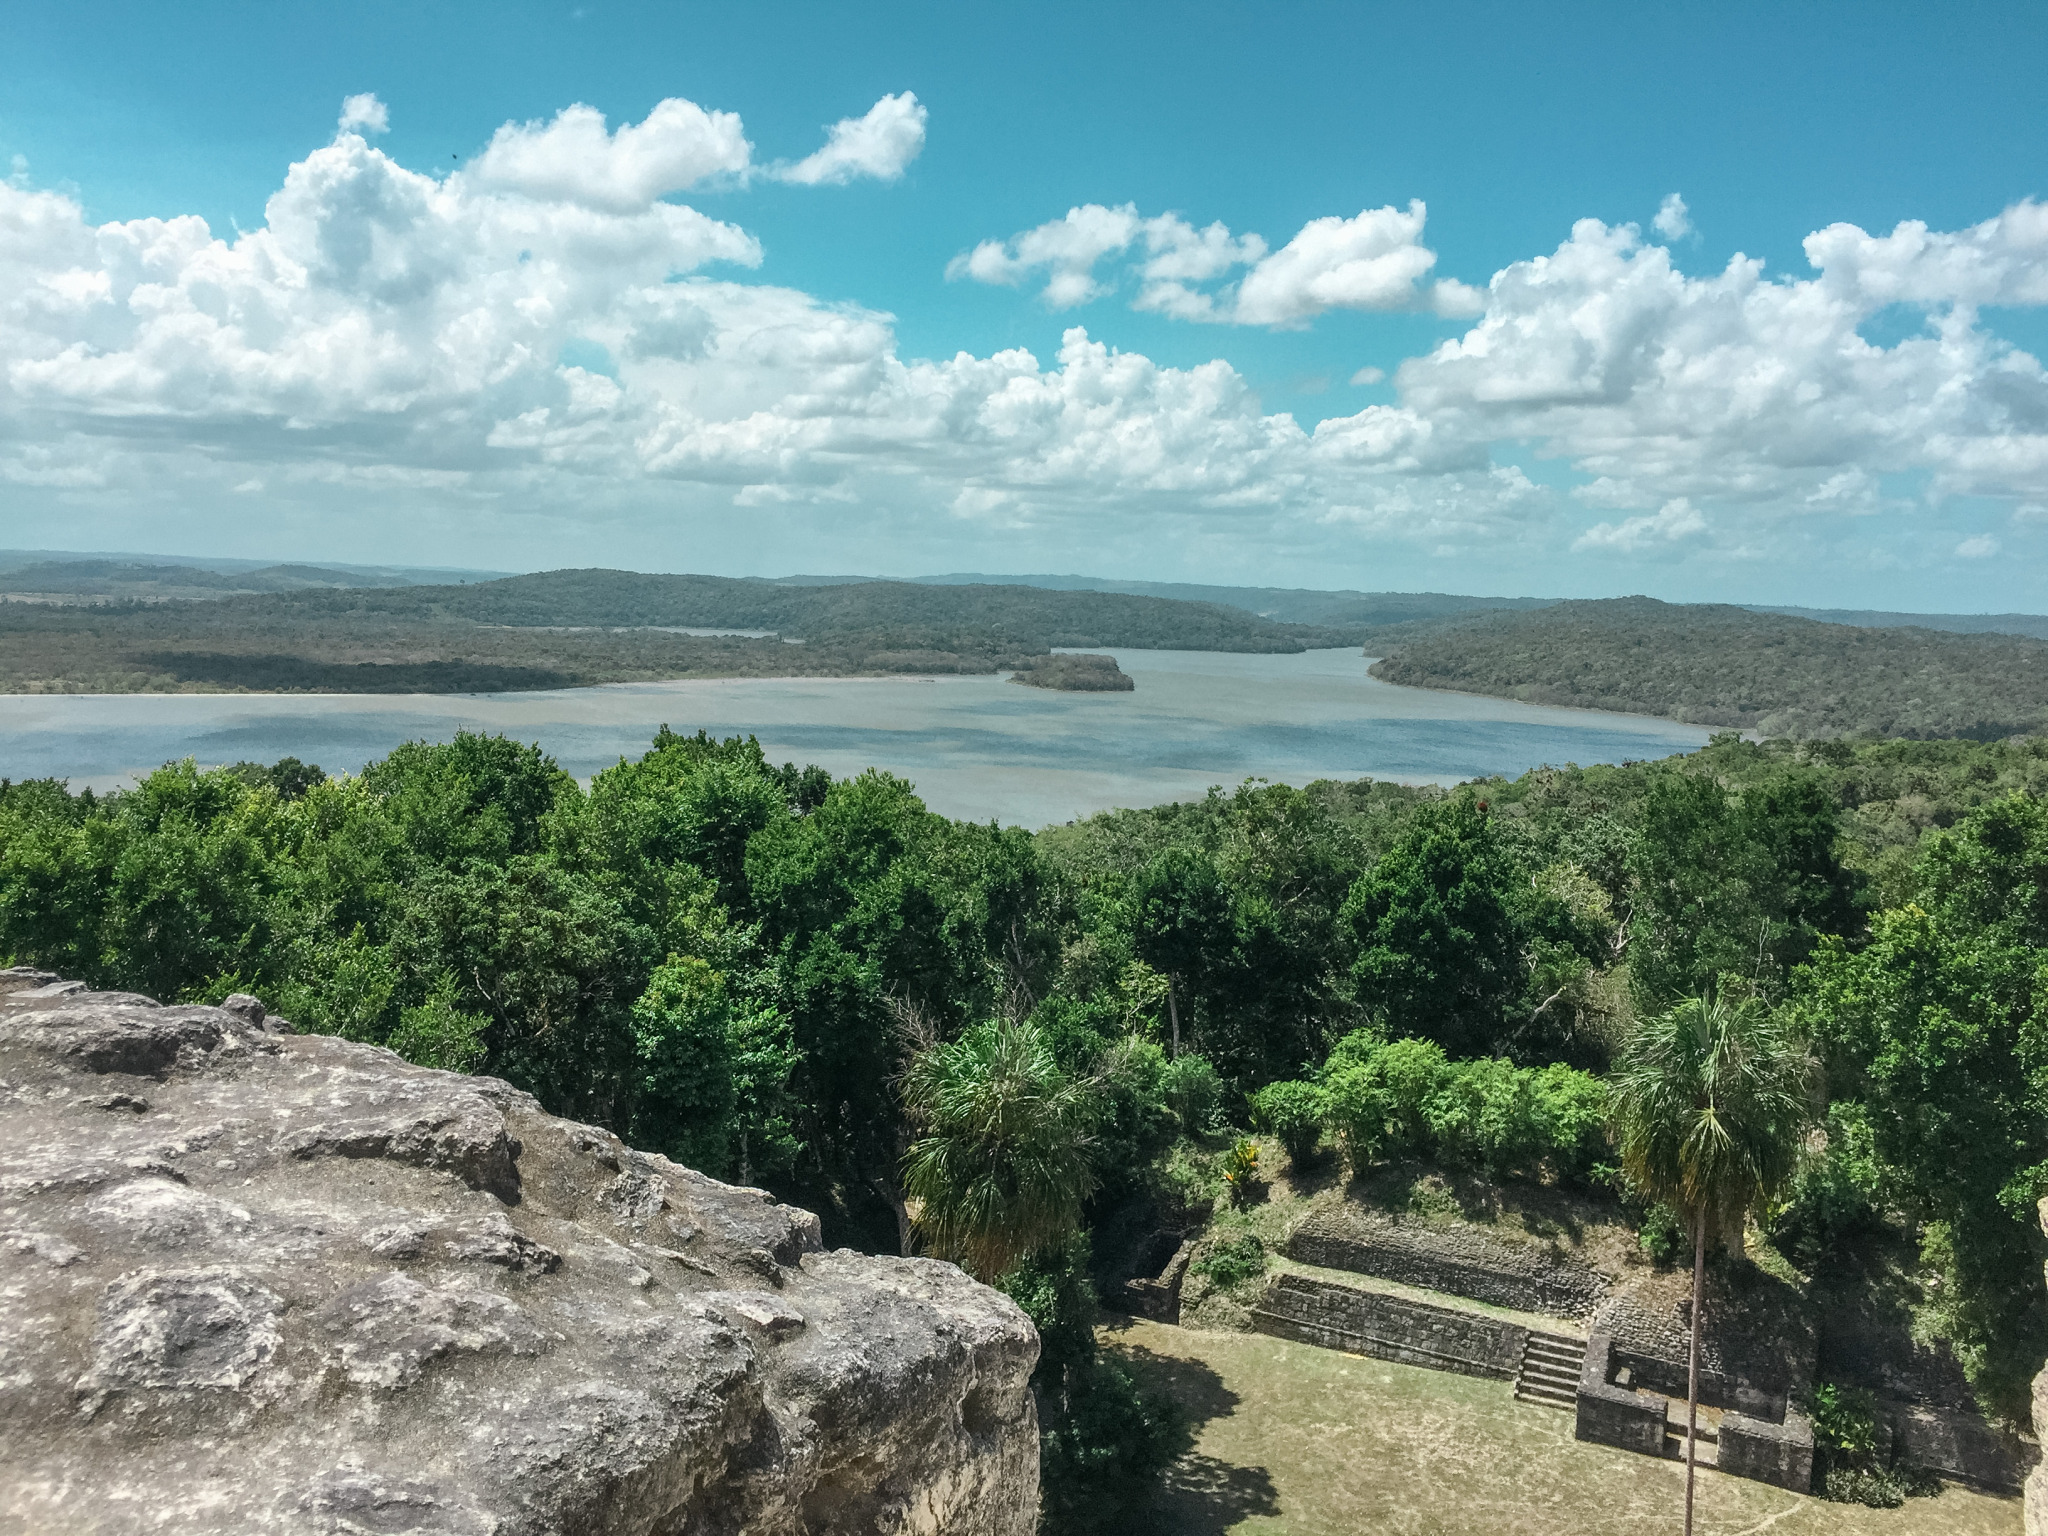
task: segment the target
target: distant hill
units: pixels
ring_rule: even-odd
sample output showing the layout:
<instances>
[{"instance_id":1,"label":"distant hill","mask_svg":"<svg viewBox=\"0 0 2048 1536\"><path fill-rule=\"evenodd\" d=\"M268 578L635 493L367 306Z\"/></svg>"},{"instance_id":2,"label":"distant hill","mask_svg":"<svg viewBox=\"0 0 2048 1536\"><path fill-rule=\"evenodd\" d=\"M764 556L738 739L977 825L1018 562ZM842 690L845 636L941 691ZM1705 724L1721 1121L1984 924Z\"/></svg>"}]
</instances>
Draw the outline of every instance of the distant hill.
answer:
<instances>
[{"instance_id":1,"label":"distant hill","mask_svg":"<svg viewBox=\"0 0 2048 1536\"><path fill-rule=\"evenodd\" d=\"M25 597L67 601L120 600L171 600L296 591L311 587L383 587L469 579L491 579L504 573L428 569L411 567L278 563L171 556L78 553L61 551L0 551L0 597Z\"/></svg>"},{"instance_id":2,"label":"distant hill","mask_svg":"<svg viewBox=\"0 0 2048 1536\"><path fill-rule=\"evenodd\" d=\"M1802 738L1850 735L1994 739L2048 729L2048 641L2002 634L1958 634L1921 627L1848 626L1724 605L1676 605L1638 598L1560 602L1536 611L1481 614L1400 645L1371 668L1384 681L1545 703L1657 715L1697 724L1754 729L1765 735Z\"/></svg>"},{"instance_id":3,"label":"distant hill","mask_svg":"<svg viewBox=\"0 0 2048 1536\"><path fill-rule=\"evenodd\" d=\"M1985 614L1944 614L1865 610L1819 609L1744 604L1754 612L1807 618L1826 623L1875 628L1915 627L1958 633L2002 633L2048 639L2048 615L2013 613Z\"/></svg>"},{"instance_id":4,"label":"distant hill","mask_svg":"<svg viewBox=\"0 0 2048 1536\"><path fill-rule=\"evenodd\" d=\"M372 588L392 585L391 577L303 565L277 565L230 573L193 566L174 566L110 560L80 560L61 562L43 562L0 572L0 592L8 595L123 599L182 598L296 591L311 588Z\"/></svg>"},{"instance_id":5,"label":"distant hill","mask_svg":"<svg viewBox=\"0 0 2048 1536\"><path fill-rule=\"evenodd\" d=\"M1130 581L1063 575L996 576L959 573L915 578L917 582L934 584L1011 583L1061 590L1114 591L1224 604L1286 622L1367 626L1375 642L1408 638L1431 626L1482 611L1527 611L1550 606L1564 599L1486 597L1428 592L1416 593L1245 587ZM1963 633L2007 633L2048 639L2048 614L1957 614L1828 609L1742 604L1750 612L1799 617L1855 627L1918 627ZM859 577L799 577L784 579L805 584L826 584L874 579Z\"/></svg>"},{"instance_id":6,"label":"distant hill","mask_svg":"<svg viewBox=\"0 0 2048 1536\"><path fill-rule=\"evenodd\" d=\"M1110 592L1046 589L1023 584L961 585L879 581L818 585L692 575L655 575L609 570L562 570L463 587L411 588L389 598L396 607L423 607L484 623L531 625L689 626L763 630L808 639L892 631L972 632L1034 647L1112 647L1277 652L1355 643L1360 625L1283 625L1226 605Z\"/></svg>"},{"instance_id":7,"label":"distant hill","mask_svg":"<svg viewBox=\"0 0 2048 1536\"><path fill-rule=\"evenodd\" d=\"M106 602L81 606L19 601L0 603L0 690L128 692L240 689L364 692L553 688L680 677L982 673L1022 667L1058 648L1182 649L1269 653L1358 644L1359 629L1279 624L1231 607L1114 593L1058 592L1020 586L960 587L878 582L811 587L726 578L571 569L461 586L321 587L219 600Z\"/></svg>"},{"instance_id":8,"label":"distant hill","mask_svg":"<svg viewBox=\"0 0 2048 1536\"><path fill-rule=\"evenodd\" d=\"M1428 592L1412 593L1248 587L1116 580L1090 577L1050 575L999 576L957 573L914 578L919 584L950 585L1007 583L1056 590L1115 592L1236 607L1280 622L1377 628L1397 624L1462 616L1476 611L1537 609L1554 599L1481 597Z\"/></svg>"}]
</instances>

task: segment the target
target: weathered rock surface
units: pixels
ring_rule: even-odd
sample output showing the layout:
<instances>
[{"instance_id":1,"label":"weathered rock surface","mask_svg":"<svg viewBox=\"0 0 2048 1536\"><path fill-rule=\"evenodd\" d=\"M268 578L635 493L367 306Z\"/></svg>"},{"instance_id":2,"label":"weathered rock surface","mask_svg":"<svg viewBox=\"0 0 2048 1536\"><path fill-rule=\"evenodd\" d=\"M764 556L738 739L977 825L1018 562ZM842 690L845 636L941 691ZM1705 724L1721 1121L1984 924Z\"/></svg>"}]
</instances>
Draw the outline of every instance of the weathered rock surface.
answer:
<instances>
[{"instance_id":1,"label":"weathered rock surface","mask_svg":"<svg viewBox=\"0 0 2048 1536\"><path fill-rule=\"evenodd\" d=\"M1037 1429L1027 1385L1038 1340L1019 1309L947 1264L821 1251L816 1217L626 1147L611 1133L555 1119L506 1083L414 1068L387 1051L279 1028L251 998L216 1007L167 1007L21 970L0 972L0 1533L253 1532L435 1536L922 1532L1027 1536L1037 1510Z\"/></svg>"}]
</instances>

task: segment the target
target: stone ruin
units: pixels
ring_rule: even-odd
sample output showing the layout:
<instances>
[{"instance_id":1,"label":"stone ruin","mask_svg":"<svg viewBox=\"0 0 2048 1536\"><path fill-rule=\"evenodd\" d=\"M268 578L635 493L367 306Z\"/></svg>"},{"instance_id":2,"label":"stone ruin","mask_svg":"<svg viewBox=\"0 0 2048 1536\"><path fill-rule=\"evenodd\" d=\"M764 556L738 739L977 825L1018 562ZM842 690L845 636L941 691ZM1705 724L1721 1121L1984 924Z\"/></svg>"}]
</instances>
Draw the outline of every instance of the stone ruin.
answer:
<instances>
[{"instance_id":1,"label":"stone ruin","mask_svg":"<svg viewBox=\"0 0 2048 1536\"><path fill-rule=\"evenodd\" d=\"M1038 1435L1028 1383L1039 1342L1019 1308L945 1263L822 1250L816 1216L624 1146L612 1133L556 1118L501 1081L414 1068L387 1050L289 1030L252 998L179 1008L19 969L0 972L0 1529L30 1532L278 1533L282 1536L636 1536L686 1532L1029 1536L1037 1523Z\"/></svg>"},{"instance_id":2,"label":"stone ruin","mask_svg":"<svg viewBox=\"0 0 2048 1536\"><path fill-rule=\"evenodd\" d=\"M1252 1326L1278 1336L1435 1369L1513 1380L1519 1397L1572 1410L1576 1438L1664 1457L1678 1452L1686 1386L1690 1274L1595 1267L1555 1240L1523 1240L1468 1223L1442 1222L1351 1207L1312 1211L1290 1234L1282 1251L1298 1263L1571 1323L1560 1333L1381 1289L1294 1274L1276 1274L1251 1310ZM2035 1502L2048 1509L2036 1447L1998 1430L1978 1411L1954 1361L1834 1308L1821 1318L1787 1286L1747 1267L1734 1277L1710 1270L1700 1398L1707 1411L1707 1461L1725 1472L1808 1492L1813 1476L1813 1434L1798 1405L1820 1378L1874 1391L1881 1421L1903 1461L1995 1493L2038 1487ZM2036 1387L2037 1427L2048 1431L2048 1372ZM2048 1536L2045 1513L2030 1535Z\"/></svg>"}]
</instances>

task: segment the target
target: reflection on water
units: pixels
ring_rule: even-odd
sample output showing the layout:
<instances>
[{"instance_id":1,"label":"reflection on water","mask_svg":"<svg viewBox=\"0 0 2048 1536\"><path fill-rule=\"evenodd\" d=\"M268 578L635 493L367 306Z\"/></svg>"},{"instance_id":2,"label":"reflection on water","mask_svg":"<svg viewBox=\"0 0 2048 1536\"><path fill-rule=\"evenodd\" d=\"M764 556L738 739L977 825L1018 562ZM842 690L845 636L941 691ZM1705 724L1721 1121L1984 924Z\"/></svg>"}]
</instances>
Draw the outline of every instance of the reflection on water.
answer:
<instances>
[{"instance_id":1,"label":"reflection on water","mask_svg":"<svg viewBox=\"0 0 2048 1536\"><path fill-rule=\"evenodd\" d=\"M1111 808L1186 798L1253 776L1299 784L1319 778L1446 782L1549 765L1658 757L1704 744L1707 731L1657 720L1386 686L1366 675L1367 659L1348 649L1283 656L1119 650L1113 653L1138 685L1134 693L1073 694L1026 688L1000 678L730 679L497 695L338 695L0 696L0 777L66 777L76 786L113 787L165 761L192 755L203 764L295 756L335 772L354 771L408 738L446 739L459 729L499 732L538 743L580 778L642 750L662 723L684 733L756 734L773 761L816 762L839 776L877 765L914 780L930 805L945 814L1037 826Z\"/></svg>"}]
</instances>

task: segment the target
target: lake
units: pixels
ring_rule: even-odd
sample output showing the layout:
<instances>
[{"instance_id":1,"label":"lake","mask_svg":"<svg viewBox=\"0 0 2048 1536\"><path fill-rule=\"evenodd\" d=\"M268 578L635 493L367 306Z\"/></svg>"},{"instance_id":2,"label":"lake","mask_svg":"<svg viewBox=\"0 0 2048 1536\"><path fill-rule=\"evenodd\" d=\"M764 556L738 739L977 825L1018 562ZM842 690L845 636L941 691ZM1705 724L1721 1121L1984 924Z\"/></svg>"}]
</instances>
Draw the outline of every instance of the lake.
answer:
<instances>
[{"instance_id":1,"label":"lake","mask_svg":"<svg viewBox=\"0 0 2048 1536\"><path fill-rule=\"evenodd\" d=\"M1708 730L1645 717L1547 707L1383 684L1367 675L1369 659L1350 649L1279 655L1114 650L1136 692L1084 695L1027 688L998 677L704 680L495 695L0 695L0 777L64 777L75 787L113 788L166 761L193 756L203 765L291 756L350 773L409 739L446 739L462 728L537 742L578 778L642 752L657 728L758 736L771 760L818 764L840 777L876 765L913 780L935 811L1036 827L1112 808L1187 799L1251 776L1296 784L1326 778L1448 783L1542 766L1655 758L1704 745Z\"/></svg>"}]
</instances>

